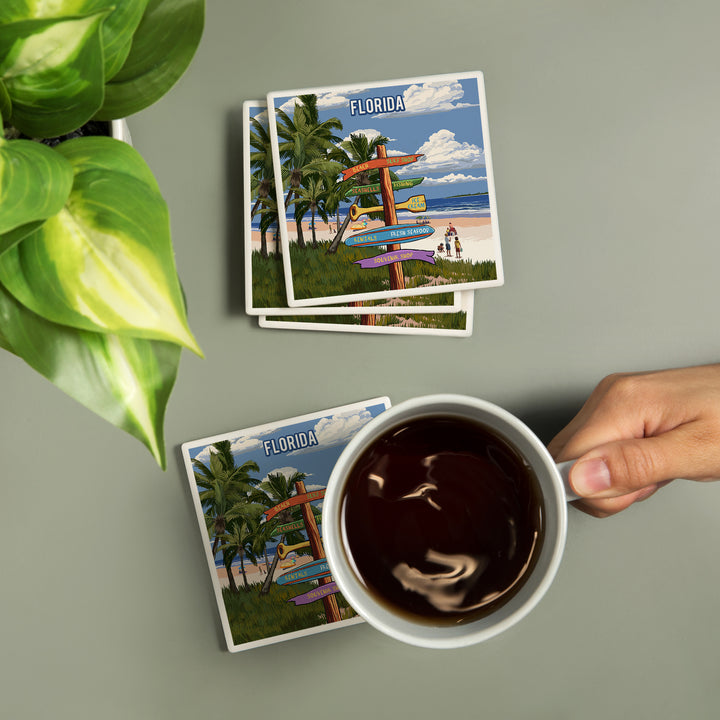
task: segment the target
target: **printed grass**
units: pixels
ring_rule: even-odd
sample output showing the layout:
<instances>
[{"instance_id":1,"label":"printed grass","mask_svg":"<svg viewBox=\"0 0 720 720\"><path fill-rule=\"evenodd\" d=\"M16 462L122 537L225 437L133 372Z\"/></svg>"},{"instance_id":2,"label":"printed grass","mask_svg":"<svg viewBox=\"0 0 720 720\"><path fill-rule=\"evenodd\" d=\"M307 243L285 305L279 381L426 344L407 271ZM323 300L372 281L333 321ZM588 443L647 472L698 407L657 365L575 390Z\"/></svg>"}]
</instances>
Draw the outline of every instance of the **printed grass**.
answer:
<instances>
[{"instance_id":1,"label":"printed grass","mask_svg":"<svg viewBox=\"0 0 720 720\"><path fill-rule=\"evenodd\" d=\"M274 583L267 595L260 595L261 583L251 584L247 590L241 585L238 592L234 593L228 588L223 589L223 599L234 643L237 645L286 633L326 624L326 620L322 600L298 606L288 600L291 598L316 588L317 584L312 581L283 587ZM339 592L336 597L344 620L356 615Z\"/></svg>"},{"instance_id":2,"label":"printed grass","mask_svg":"<svg viewBox=\"0 0 720 720\"><path fill-rule=\"evenodd\" d=\"M342 246L335 255L327 255L326 250L330 243L319 243L317 249L310 246L301 251L294 242L290 248L301 261L303 278L302 283L310 283L311 287L304 286L304 293L297 298L317 297L326 294L373 292L389 289L389 278L387 268L363 270L352 264L353 260L377 255L368 249L346 248ZM273 308L288 307L282 259L274 253L264 258L259 251L254 251L251 258L252 268L252 288L253 306L257 308ZM438 273L432 272L433 266L419 261L407 261L402 264L405 274L410 270L414 283L407 287L417 287L432 280ZM455 301L453 292L421 296L408 296L403 299L412 305L451 305ZM367 305L384 305L386 300L367 301ZM447 272L452 272L452 265L460 263L443 262L440 258L437 262L450 266ZM492 262L492 269L486 269L487 274L494 273L495 266ZM293 276L293 282L297 289L298 280ZM452 282L463 282L454 278ZM344 285L353 282L352 286Z\"/></svg>"},{"instance_id":3,"label":"printed grass","mask_svg":"<svg viewBox=\"0 0 720 720\"><path fill-rule=\"evenodd\" d=\"M290 253L295 297L299 299L347 294L378 292L389 290L389 273L387 267L369 268L364 269L354 263L358 260L375 257L378 253L378 248L360 248L341 245L336 254L328 255L325 251L329 243L319 243L317 248L307 247L302 249L295 243L290 243ZM451 261L437 257L435 264L414 260L403 262L403 271L406 278L406 290L446 281L450 284L486 281L497 279L495 261L472 262L467 260Z\"/></svg>"}]
</instances>

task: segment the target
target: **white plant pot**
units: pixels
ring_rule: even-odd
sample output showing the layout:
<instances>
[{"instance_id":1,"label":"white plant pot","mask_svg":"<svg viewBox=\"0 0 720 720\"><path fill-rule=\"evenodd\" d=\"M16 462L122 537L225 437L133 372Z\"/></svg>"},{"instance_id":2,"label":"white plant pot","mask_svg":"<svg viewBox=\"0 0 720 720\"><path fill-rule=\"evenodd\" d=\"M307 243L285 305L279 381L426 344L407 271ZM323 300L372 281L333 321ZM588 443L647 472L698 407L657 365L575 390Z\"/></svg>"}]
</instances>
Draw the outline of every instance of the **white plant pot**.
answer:
<instances>
[{"instance_id":1,"label":"white plant pot","mask_svg":"<svg viewBox=\"0 0 720 720\"><path fill-rule=\"evenodd\" d=\"M111 134L113 138L118 139L132 146L132 141L128 126L125 119L111 120Z\"/></svg>"}]
</instances>

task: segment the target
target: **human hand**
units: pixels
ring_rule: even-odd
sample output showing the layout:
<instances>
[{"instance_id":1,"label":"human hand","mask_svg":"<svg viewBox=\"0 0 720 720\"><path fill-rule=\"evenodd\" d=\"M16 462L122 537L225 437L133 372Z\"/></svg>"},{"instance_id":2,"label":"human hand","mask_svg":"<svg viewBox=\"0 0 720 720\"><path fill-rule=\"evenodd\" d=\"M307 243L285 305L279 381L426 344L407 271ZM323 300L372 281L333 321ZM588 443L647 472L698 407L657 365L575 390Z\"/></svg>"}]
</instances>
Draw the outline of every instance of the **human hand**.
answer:
<instances>
[{"instance_id":1,"label":"human hand","mask_svg":"<svg viewBox=\"0 0 720 720\"><path fill-rule=\"evenodd\" d=\"M605 517L621 511L635 502L645 499L676 477L703 481L720 478L720 364L711 365L643 373L610 375L600 382L577 415L549 444L548 449L557 462L578 458L570 471L569 479L573 490L582 498L574 503L580 509L597 517Z\"/></svg>"}]
</instances>

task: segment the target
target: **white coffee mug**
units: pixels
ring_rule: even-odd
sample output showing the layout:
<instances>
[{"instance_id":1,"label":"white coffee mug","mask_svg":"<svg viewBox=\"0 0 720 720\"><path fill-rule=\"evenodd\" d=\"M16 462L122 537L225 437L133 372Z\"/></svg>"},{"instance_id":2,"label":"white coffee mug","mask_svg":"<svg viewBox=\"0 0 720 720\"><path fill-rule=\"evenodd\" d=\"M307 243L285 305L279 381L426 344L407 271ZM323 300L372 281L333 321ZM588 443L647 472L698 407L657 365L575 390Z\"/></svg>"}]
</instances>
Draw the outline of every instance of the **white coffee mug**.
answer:
<instances>
[{"instance_id":1,"label":"white coffee mug","mask_svg":"<svg viewBox=\"0 0 720 720\"><path fill-rule=\"evenodd\" d=\"M567 501L576 498L569 487L567 475L572 462L556 464L541 441L524 423L507 411L489 402L463 395L441 394L414 398L388 409L366 424L344 449L330 476L322 510L323 540L332 576L349 604L370 624L387 635L413 645L431 648L456 648L480 642L494 636L515 624L532 610L544 595L555 577L564 549L567 525ZM368 447L388 430L409 421L432 416L449 416L473 420L495 431L520 453L533 469L539 482L544 504L544 539L536 565L520 590L504 604L485 617L466 623L451 625L437 625L409 620L375 599L355 572L346 548L341 518L342 503L346 482L355 462Z\"/></svg>"}]
</instances>

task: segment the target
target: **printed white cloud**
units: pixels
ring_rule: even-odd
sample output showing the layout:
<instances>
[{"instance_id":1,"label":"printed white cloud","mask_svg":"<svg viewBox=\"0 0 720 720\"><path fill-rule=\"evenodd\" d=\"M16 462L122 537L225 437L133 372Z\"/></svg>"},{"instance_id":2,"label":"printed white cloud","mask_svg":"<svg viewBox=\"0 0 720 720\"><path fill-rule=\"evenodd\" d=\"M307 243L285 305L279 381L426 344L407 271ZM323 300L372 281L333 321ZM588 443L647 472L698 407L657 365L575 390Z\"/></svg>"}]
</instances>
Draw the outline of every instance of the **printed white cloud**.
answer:
<instances>
[{"instance_id":1,"label":"printed white cloud","mask_svg":"<svg viewBox=\"0 0 720 720\"><path fill-rule=\"evenodd\" d=\"M325 447L329 447L348 442L359 429L372 419L372 415L367 410L361 410L338 415L328 418L322 418L315 426L314 431L320 445Z\"/></svg>"},{"instance_id":2,"label":"printed white cloud","mask_svg":"<svg viewBox=\"0 0 720 720\"><path fill-rule=\"evenodd\" d=\"M459 173L450 173L450 174L437 178L426 177L423 181L423 186L442 186L470 182L487 180L486 176L475 176Z\"/></svg>"},{"instance_id":3,"label":"printed white cloud","mask_svg":"<svg viewBox=\"0 0 720 720\"><path fill-rule=\"evenodd\" d=\"M365 135L369 142L378 136L382 135L384 134L375 129L367 128L369 129L356 129L352 130L351 135ZM350 141L350 135L347 135L342 141ZM393 140L393 138L389 138L389 142Z\"/></svg>"},{"instance_id":4,"label":"printed white cloud","mask_svg":"<svg viewBox=\"0 0 720 720\"><path fill-rule=\"evenodd\" d=\"M212 453L216 452L215 448L211 446L207 446L199 453L194 458L206 465L209 463L210 457Z\"/></svg>"},{"instance_id":5,"label":"printed white cloud","mask_svg":"<svg viewBox=\"0 0 720 720\"><path fill-rule=\"evenodd\" d=\"M457 101L461 100L464 95L462 85L457 81L437 81L420 85L411 85L403 94L404 103L407 111L415 113L420 112L434 112L451 110L458 107Z\"/></svg>"},{"instance_id":6,"label":"printed white cloud","mask_svg":"<svg viewBox=\"0 0 720 720\"><path fill-rule=\"evenodd\" d=\"M484 149L469 142L461 142L456 139L455 133L447 129L442 129L435 132L418 148L416 152L424 155L418 161L410 166L398 168L398 175L411 173L447 171L485 167Z\"/></svg>"},{"instance_id":7,"label":"printed white cloud","mask_svg":"<svg viewBox=\"0 0 720 720\"><path fill-rule=\"evenodd\" d=\"M403 92L403 100L405 107L405 111L400 113L389 113L377 115L374 117L406 117L410 115L429 114L449 111L462 108L472 107L474 104L460 102L464 95L462 85L457 81L448 80L425 83L421 85L413 84Z\"/></svg>"},{"instance_id":8,"label":"printed white cloud","mask_svg":"<svg viewBox=\"0 0 720 720\"><path fill-rule=\"evenodd\" d=\"M234 455L263 448L259 437L240 437L231 442L231 453ZM212 445L208 445L195 457L206 465L209 463L211 454L218 452Z\"/></svg>"},{"instance_id":9,"label":"printed white cloud","mask_svg":"<svg viewBox=\"0 0 720 720\"><path fill-rule=\"evenodd\" d=\"M273 474L280 474L284 475L288 480L295 472L300 472L297 468L290 466L285 466L276 468L271 471L263 478L261 482L264 482L268 480L268 475ZM306 484L306 488L318 489L323 486L310 486ZM307 477L311 477L313 473L307 473Z\"/></svg>"},{"instance_id":10,"label":"printed white cloud","mask_svg":"<svg viewBox=\"0 0 720 720\"><path fill-rule=\"evenodd\" d=\"M343 89L342 93L334 91L316 94L317 101L317 107L320 111L349 106L349 102L348 95L351 95L364 92L366 88L358 88L354 90ZM293 97L280 106L282 110L289 114L293 112L295 105L299 102L297 97Z\"/></svg>"},{"instance_id":11,"label":"printed white cloud","mask_svg":"<svg viewBox=\"0 0 720 720\"><path fill-rule=\"evenodd\" d=\"M340 94L334 92L330 93L326 93L317 95L317 107L319 111L348 106L349 100L345 94Z\"/></svg>"},{"instance_id":12,"label":"printed white cloud","mask_svg":"<svg viewBox=\"0 0 720 720\"><path fill-rule=\"evenodd\" d=\"M261 125L267 128L268 124L268 110L264 110L256 115L254 115L254 119L258 121Z\"/></svg>"},{"instance_id":13,"label":"printed white cloud","mask_svg":"<svg viewBox=\"0 0 720 720\"><path fill-rule=\"evenodd\" d=\"M298 103L298 99L296 97L292 97L284 103L278 108L286 113L287 115L292 116L295 107Z\"/></svg>"},{"instance_id":14,"label":"printed white cloud","mask_svg":"<svg viewBox=\"0 0 720 720\"><path fill-rule=\"evenodd\" d=\"M258 437L242 437L233 441L231 445L231 451L233 455L259 449L262 447L262 443Z\"/></svg>"}]
</instances>

